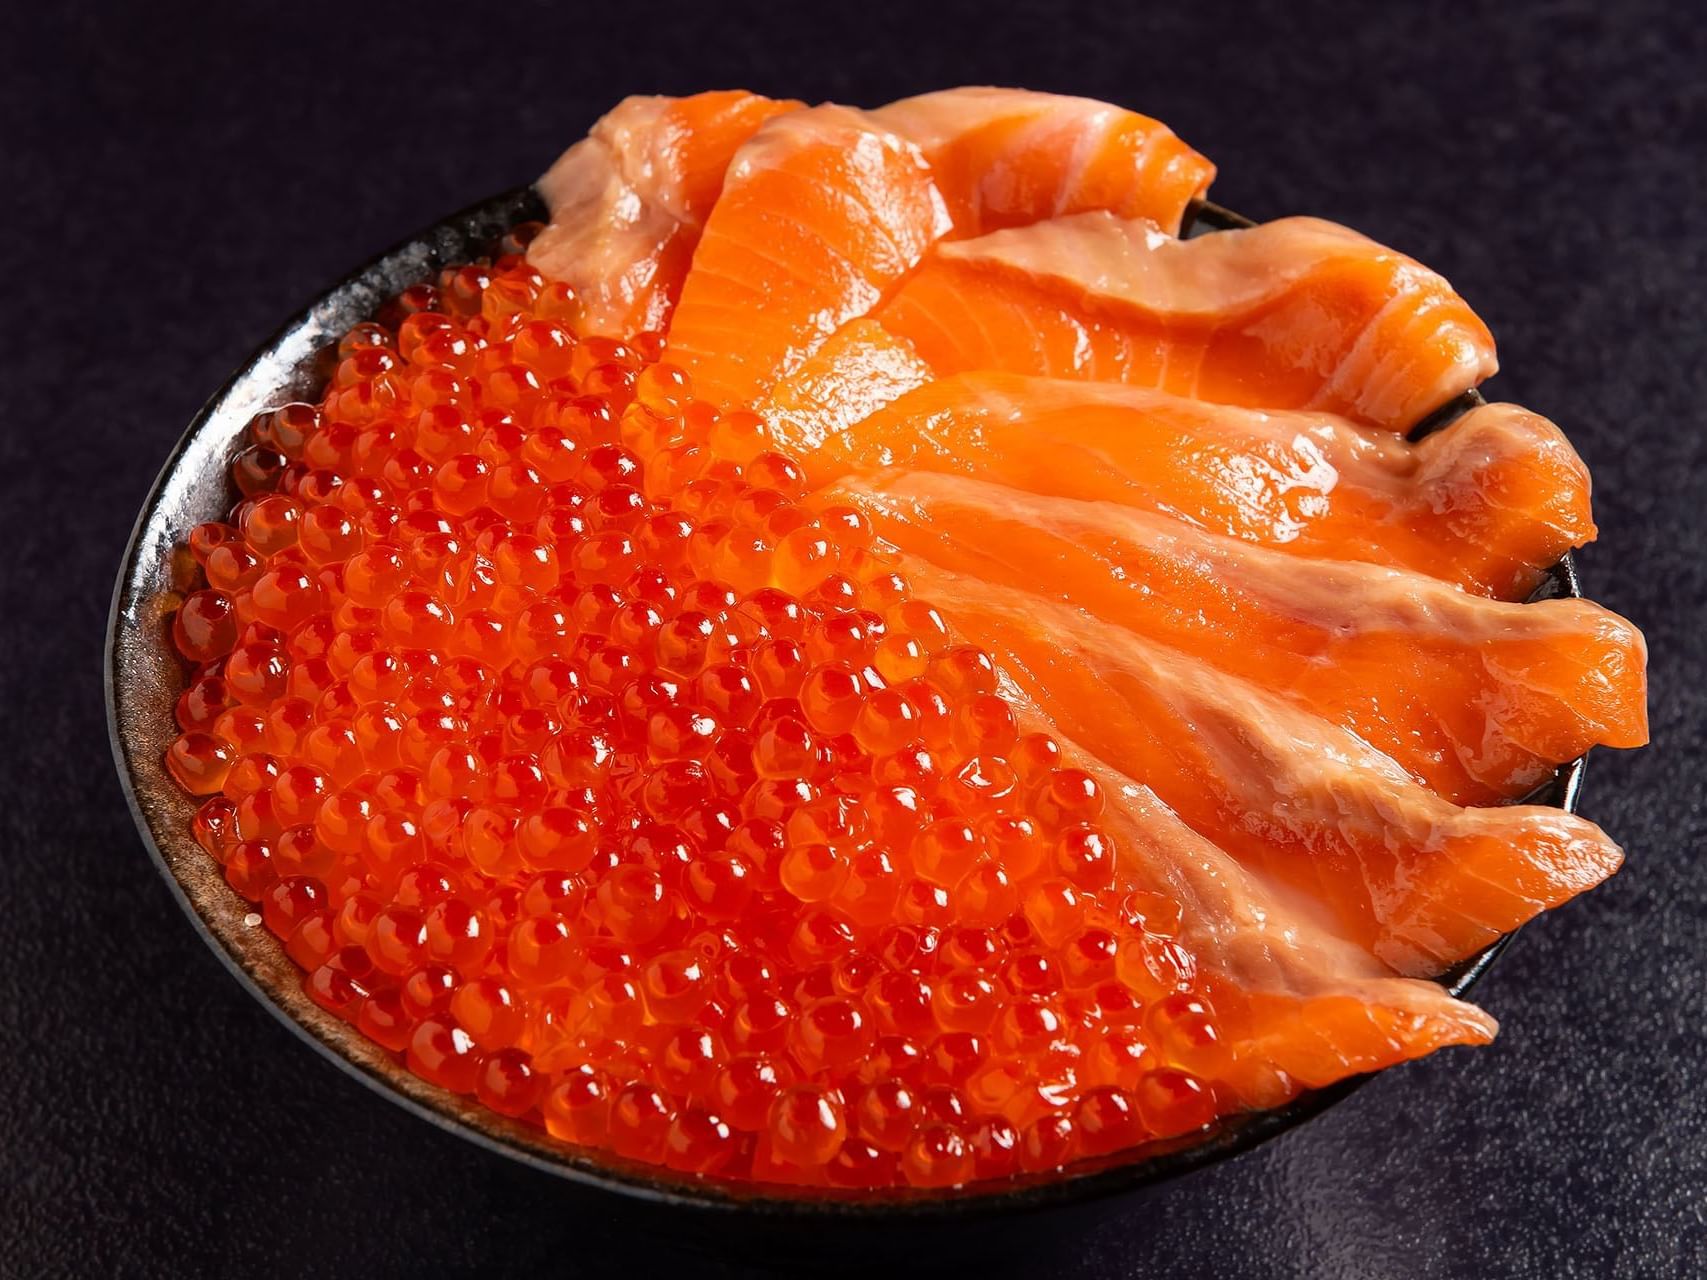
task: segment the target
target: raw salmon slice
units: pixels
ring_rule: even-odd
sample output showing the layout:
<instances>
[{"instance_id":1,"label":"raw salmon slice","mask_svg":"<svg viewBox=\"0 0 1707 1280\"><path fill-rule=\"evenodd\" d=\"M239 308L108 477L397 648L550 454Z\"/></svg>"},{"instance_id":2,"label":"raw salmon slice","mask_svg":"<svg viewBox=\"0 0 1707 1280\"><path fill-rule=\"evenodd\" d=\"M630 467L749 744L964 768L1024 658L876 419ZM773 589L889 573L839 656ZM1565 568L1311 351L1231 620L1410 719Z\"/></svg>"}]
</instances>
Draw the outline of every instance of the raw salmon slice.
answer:
<instances>
[{"instance_id":1,"label":"raw salmon slice","mask_svg":"<svg viewBox=\"0 0 1707 1280\"><path fill-rule=\"evenodd\" d=\"M582 331L617 338L665 327L701 229L720 192L724 174L736 150L764 121L802 105L731 89L684 97L630 96L595 123L587 138L570 147L537 184L551 216L548 225L528 248L528 260L542 275L571 284L582 302Z\"/></svg>"},{"instance_id":2,"label":"raw salmon slice","mask_svg":"<svg viewBox=\"0 0 1707 1280\"><path fill-rule=\"evenodd\" d=\"M671 325L665 359L688 370L699 397L722 405L753 404L807 359L848 321L866 315L920 262L929 246L952 228L947 212L919 149L849 108L827 105L775 117L738 151L725 178L723 191L706 224Z\"/></svg>"},{"instance_id":3,"label":"raw salmon slice","mask_svg":"<svg viewBox=\"0 0 1707 1280\"><path fill-rule=\"evenodd\" d=\"M906 340L896 337L870 318L849 322L773 390L758 407L770 423L775 438L805 453L816 451L828 440L933 379L933 375Z\"/></svg>"},{"instance_id":4,"label":"raw salmon slice","mask_svg":"<svg viewBox=\"0 0 1707 1280\"><path fill-rule=\"evenodd\" d=\"M1310 896L1328 910L1336 928L1401 973L1422 977L1440 972L1541 912L1599 883L1618 868L1623 853L1594 823L1542 806L1459 807L1433 793L1360 738L1257 686L1040 595L944 572L925 561L904 557L907 575L922 597L932 599L971 641L988 649L1011 680L1076 742L1150 788L1193 828L1227 849L1245 865Z\"/></svg>"},{"instance_id":5,"label":"raw salmon slice","mask_svg":"<svg viewBox=\"0 0 1707 1280\"><path fill-rule=\"evenodd\" d=\"M1498 1030L1494 1019L1428 981L1396 976L1376 958L1323 925L1313 905L1264 880L1186 825L1148 789L1065 740L1074 762L1093 774L1109 802L1101 822L1117 845L1120 888L1160 894L1181 907L1177 942L1196 965L1199 982L1215 1010L1223 1041L1197 1068L1250 1107L1276 1106L1302 1087L1314 1087L1431 1053L1442 1046L1486 1044ZM1058 727L1040 718L1046 730L1058 733Z\"/></svg>"},{"instance_id":6,"label":"raw salmon slice","mask_svg":"<svg viewBox=\"0 0 1707 1280\"><path fill-rule=\"evenodd\" d=\"M1162 122L1106 103L1088 99L1002 88L965 87L902 99L871 114L878 123L917 144L927 157L960 237L1091 210L1107 210L1123 218L1144 218L1171 232L1178 230L1187 205L1207 191L1216 167L1180 140Z\"/></svg>"},{"instance_id":7,"label":"raw salmon slice","mask_svg":"<svg viewBox=\"0 0 1707 1280\"><path fill-rule=\"evenodd\" d=\"M1481 804L1523 795L1593 745L1638 746L1647 740L1644 647L1636 628L1598 605L1574 598L1515 605L1475 597L1423 575L1362 564L1291 557L1128 507L1043 497L960 477L889 472L840 483L823 496L863 510L882 539L949 574L1038 592L1257 684L1359 736L1437 792L1459 804Z\"/></svg>"},{"instance_id":8,"label":"raw salmon slice","mask_svg":"<svg viewBox=\"0 0 1707 1280\"><path fill-rule=\"evenodd\" d=\"M785 447L799 451L815 484L887 467L965 475L1043 494L1125 503L1289 553L1404 566L1489 596L1524 597L1564 551L1593 539L1588 472L1561 432L1545 419L1512 405L1485 405L1415 445L1330 415L1255 411L1208 404L1142 388L976 372L928 383L843 429L838 414L820 408L808 421L775 423Z\"/></svg>"},{"instance_id":9,"label":"raw salmon slice","mask_svg":"<svg viewBox=\"0 0 1707 1280\"><path fill-rule=\"evenodd\" d=\"M910 341L940 375L983 369L1125 382L1221 403L1258 407L1321 409L1401 432L1496 371L1494 344L1485 326L1439 274L1346 228L1307 217L1178 241L1145 222L1091 212L943 245L886 305L879 319Z\"/></svg>"}]
</instances>

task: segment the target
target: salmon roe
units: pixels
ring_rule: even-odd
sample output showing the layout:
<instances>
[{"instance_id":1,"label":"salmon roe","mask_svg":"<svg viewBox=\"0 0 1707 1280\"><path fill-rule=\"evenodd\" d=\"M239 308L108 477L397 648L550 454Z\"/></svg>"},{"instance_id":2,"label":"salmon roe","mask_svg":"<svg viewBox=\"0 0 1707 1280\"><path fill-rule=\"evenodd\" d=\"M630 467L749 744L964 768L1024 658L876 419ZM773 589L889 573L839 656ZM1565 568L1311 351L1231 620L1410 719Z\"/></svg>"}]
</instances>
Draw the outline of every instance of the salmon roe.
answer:
<instances>
[{"instance_id":1,"label":"salmon roe","mask_svg":"<svg viewBox=\"0 0 1707 1280\"><path fill-rule=\"evenodd\" d=\"M772 448L761 416L694 400L688 373L657 361L660 336L578 337L573 291L541 278L518 254L537 227L521 227L496 256L410 288L344 337L323 399L262 413L232 466L240 503L188 540L206 581L179 605L171 635L191 670L166 766L187 793L204 797L193 834L303 969L306 993L428 1081L563 1140L691 1174L820 1188L943 1187L1033 1173L1201 1127L1230 1107L1213 1085L1221 1036L1169 898L1121 885L1099 785L1045 735L1022 732L988 654L960 643L855 511L813 502L799 464Z\"/></svg>"}]
</instances>

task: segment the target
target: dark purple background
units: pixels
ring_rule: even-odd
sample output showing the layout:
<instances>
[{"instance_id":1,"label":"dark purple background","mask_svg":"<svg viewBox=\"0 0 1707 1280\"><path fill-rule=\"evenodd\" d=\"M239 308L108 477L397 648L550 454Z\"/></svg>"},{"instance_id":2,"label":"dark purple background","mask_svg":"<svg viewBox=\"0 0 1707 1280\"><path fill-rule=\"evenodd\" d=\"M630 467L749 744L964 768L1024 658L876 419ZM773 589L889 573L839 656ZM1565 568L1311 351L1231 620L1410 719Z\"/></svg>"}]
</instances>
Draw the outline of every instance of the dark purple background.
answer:
<instances>
[{"instance_id":1,"label":"dark purple background","mask_svg":"<svg viewBox=\"0 0 1707 1280\"><path fill-rule=\"evenodd\" d=\"M1341 220L1416 254L1453 278L1499 334L1506 368L1493 389L1557 418L1594 468L1602 541L1581 558L1588 591L1645 626L1653 652L1654 748L1593 761L1585 810L1628 844L1631 864L1613 883L1528 929L1477 995L1505 1024L1497 1045L1408 1066L1276 1144L1134 1204L888 1240L936 1274L981 1250L980 1268L1042 1276L1382 1276L1700 1274L1707 1266L1706 877L1701 866L1707 469L1703 464L1707 40L1685 4L1273 5L1260 17L1221 3L909 6L703 3L673 19L658 4L465 4L274 5L260 17L193 18L176 4L5 6L0 18L0 335L7 373L0 397L0 690L7 766L0 774L0 1274L535 1272L553 1266L587 1275L729 1275L780 1253L857 1264L883 1242L870 1236L800 1237L639 1213L480 1152L380 1102L300 1046L230 980L182 919L141 848L111 772L98 683L108 592L132 518L161 460L205 396L286 315L347 268L445 212L534 175L621 93L743 85L773 93L871 103L931 87L987 80L1106 97L1163 117L1222 165L1218 199L1255 217L1307 211Z\"/></svg>"}]
</instances>

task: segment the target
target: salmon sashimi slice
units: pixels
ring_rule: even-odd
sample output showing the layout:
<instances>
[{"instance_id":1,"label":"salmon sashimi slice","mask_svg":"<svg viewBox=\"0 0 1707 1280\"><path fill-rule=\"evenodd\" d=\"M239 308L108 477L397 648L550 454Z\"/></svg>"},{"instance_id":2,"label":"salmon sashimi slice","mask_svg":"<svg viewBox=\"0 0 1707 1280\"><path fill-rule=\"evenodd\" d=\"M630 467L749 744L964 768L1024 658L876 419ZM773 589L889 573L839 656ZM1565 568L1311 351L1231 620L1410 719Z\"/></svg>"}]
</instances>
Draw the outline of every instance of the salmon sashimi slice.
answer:
<instances>
[{"instance_id":1,"label":"salmon sashimi slice","mask_svg":"<svg viewBox=\"0 0 1707 1280\"><path fill-rule=\"evenodd\" d=\"M1045 707L1070 738L1151 789L1194 829L1220 844L1247 866L1321 902L1337 929L1397 971L1417 977L1438 973L1538 914L1597 884L1617 869L1623 854L1598 826L1546 806L1458 807L1416 782L1401 767L1354 735L1251 683L1038 594L949 574L925 561L902 557L915 590L938 605L972 643L983 646L1034 704Z\"/></svg>"},{"instance_id":2,"label":"salmon sashimi slice","mask_svg":"<svg viewBox=\"0 0 1707 1280\"><path fill-rule=\"evenodd\" d=\"M1296 1092L1426 1055L1443 1046L1487 1044L1498 1030L1494 1019L1424 979L1400 977L1365 951L1323 925L1314 906L1255 874L1182 822L1153 792L1065 741L1071 763L1086 768L1099 783L1109 805L1098 823L1115 844L1119 887L1164 895L1181 907L1177 943L1195 965L1197 984L1214 1008L1223 1039L1211 1058L1191 1065L1250 1107L1275 1106ZM1059 736L1057 727L1042 719L1044 729ZM1144 947L1148 939L1121 944Z\"/></svg>"},{"instance_id":3,"label":"salmon sashimi slice","mask_svg":"<svg viewBox=\"0 0 1707 1280\"><path fill-rule=\"evenodd\" d=\"M769 422L774 438L800 454L816 451L828 440L934 378L906 340L894 336L873 320L861 319L848 323L775 388L758 407Z\"/></svg>"},{"instance_id":4,"label":"salmon sashimi slice","mask_svg":"<svg viewBox=\"0 0 1707 1280\"><path fill-rule=\"evenodd\" d=\"M701 229L720 193L724 173L736 151L766 120L802 105L731 89L682 97L630 96L595 123L587 137L569 148L536 185L549 210L549 223L527 248L528 262L544 275L574 287L581 304L581 330L617 339L665 327Z\"/></svg>"},{"instance_id":5,"label":"salmon sashimi slice","mask_svg":"<svg viewBox=\"0 0 1707 1280\"><path fill-rule=\"evenodd\" d=\"M942 245L885 307L879 318L891 330L910 339L940 376L981 369L1126 382L1211 401L1263 408L1317 408L1402 432L1497 370L1493 340L1482 322L1439 274L1346 228L1311 218L1292 218L1178 241L1145 222L1092 212Z\"/></svg>"},{"instance_id":6,"label":"salmon sashimi slice","mask_svg":"<svg viewBox=\"0 0 1707 1280\"><path fill-rule=\"evenodd\" d=\"M881 539L949 574L1044 594L1274 692L1364 739L1426 785L1458 804L1482 804L1524 795L1592 745L1638 746L1647 739L1644 645L1637 629L1597 604L1574 598L1515 605L1472 596L1427 576L1364 564L1291 557L1127 507L1039 496L960 477L887 472L842 482L822 495L864 511Z\"/></svg>"},{"instance_id":7,"label":"salmon sashimi slice","mask_svg":"<svg viewBox=\"0 0 1707 1280\"><path fill-rule=\"evenodd\" d=\"M797 368L846 323L871 312L953 225L919 149L849 108L828 105L776 116L738 151L701 237L672 322L664 358L690 372L698 397L724 405L751 405Z\"/></svg>"},{"instance_id":8,"label":"salmon sashimi slice","mask_svg":"<svg viewBox=\"0 0 1707 1280\"><path fill-rule=\"evenodd\" d=\"M1091 210L1107 210L1123 218L1143 218L1176 233L1189 203L1206 192L1216 168L1159 121L1097 100L1003 88L965 87L903 99L871 113L875 121L918 144L929 162L960 237Z\"/></svg>"},{"instance_id":9,"label":"salmon sashimi slice","mask_svg":"<svg viewBox=\"0 0 1707 1280\"><path fill-rule=\"evenodd\" d=\"M1330 415L1257 411L1205 404L1141 387L975 372L930 382L838 432L824 435L821 424L839 422L834 414L815 414L812 432L777 424L786 448L797 449L814 483L888 467L965 475L1043 494L1124 503L1287 552L1404 566L1486 595L1524 597L1564 551L1593 539L1587 470L1560 430L1539 416L1511 405L1482 406L1415 445Z\"/></svg>"}]
</instances>

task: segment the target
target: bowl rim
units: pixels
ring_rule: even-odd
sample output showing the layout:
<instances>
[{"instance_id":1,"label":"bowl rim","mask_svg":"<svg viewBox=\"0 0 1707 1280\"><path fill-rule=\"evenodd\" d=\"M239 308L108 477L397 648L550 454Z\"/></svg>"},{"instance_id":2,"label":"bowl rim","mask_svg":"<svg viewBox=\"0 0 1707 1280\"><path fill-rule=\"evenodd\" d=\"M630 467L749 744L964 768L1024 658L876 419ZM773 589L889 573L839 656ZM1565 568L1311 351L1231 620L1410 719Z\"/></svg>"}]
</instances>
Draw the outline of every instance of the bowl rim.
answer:
<instances>
[{"instance_id":1,"label":"bowl rim","mask_svg":"<svg viewBox=\"0 0 1707 1280\"><path fill-rule=\"evenodd\" d=\"M1302 1124L1357 1091L1378 1073L1354 1076L1300 1095L1278 1108L1226 1117L1199 1135L1135 1148L1028 1178L969 1184L946 1190L792 1194L768 1186L701 1178L564 1143L418 1079L388 1053L303 995L301 973L251 905L238 896L190 834L187 817L202 800L179 792L162 768L160 743L178 732L168 709L162 723L160 677L169 672L182 688L183 668L162 633L169 591L184 531L174 525L172 505L207 482L185 474L186 463L218 458L222 500L230 494L229 459L249 417L278 395L255 396L263 384L281 391L284 374L312 390L315 362L350 324L369 317L385 299L447 262L478 256L511 226L540 217L544 205L530 185L491 196L433 224L348 272L295 313L245 359L194 416L154 479L129 536L113 591L102 658L109 743L126 803L154 866L203 941L237 981L293 1033L346 1074L416 1116L485 1149L553 1176L657 1204L803 1220L970 1218L1081 1203L1151 1187L1242 1153ZM1574 813L1583 784L1587 758L1579 756L1527 799ZM1468 992L1512 941L1504 935L1440 980L1454 997ZM1242 216L1205 201L1194 205L1180 234L1254 226ZM1567 552L1532 598L1582 595L1574 563ZM1443 425L1483 400L1472 390L1424 421L1413 437Z\"/></svg>"}]
</instances>

